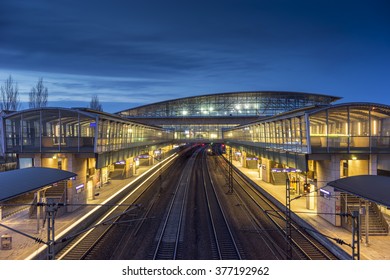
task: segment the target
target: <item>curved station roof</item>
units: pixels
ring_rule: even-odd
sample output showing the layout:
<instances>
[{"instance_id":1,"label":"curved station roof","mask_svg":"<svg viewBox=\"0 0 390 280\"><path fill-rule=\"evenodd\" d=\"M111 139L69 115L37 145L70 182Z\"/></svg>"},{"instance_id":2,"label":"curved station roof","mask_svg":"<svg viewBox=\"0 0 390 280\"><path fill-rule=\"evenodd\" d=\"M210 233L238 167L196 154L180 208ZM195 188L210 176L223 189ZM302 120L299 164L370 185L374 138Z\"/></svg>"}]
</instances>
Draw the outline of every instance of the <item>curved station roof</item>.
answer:
<instances>
[{"instance_id":1,"label":"curved station roof","mask_svg":"<svg viewBox=\"0 0 390 280\"><path fill-rule=\"evenodd\" d=\"M244 92L233 92L194 96L190 97L169 100L141 106L117 112L121 116L134 118L141 117L159 118L164 117L180 118L187 117L218 117L269 116L304 107L318 105L326 105L341 99L339 97L321 94L281 91L246 91Z\"/></svg>"},{"instance_id":2,"label":"curved station roof","mask_svg":"<svg viewBox=\"0 0 390 280\"><path fill-rule=\"evenodd\" d=\"M349 193L356 196L362 197L366 199L385 206L390 207L390 177L385 176L371 175L361 175L357 176L353 176L339 179L328 183L327 185L331 186L341 191Z\"/></svg>"},{"instance_id":3,"label":"curved station roof","mask_svg":"<svg viewBox=\"0 0 390 280\"><path fill-rule=\"evenodd\" d=\"M10 199L24 193L34 191L43 187L56 183L60 181L69 179L77 176L77 174L75 173L63 170L51 168L37 167L32 167L30 168L20 169L4 172L0 172L0 201Z\"/></svg>"}]
</instances>

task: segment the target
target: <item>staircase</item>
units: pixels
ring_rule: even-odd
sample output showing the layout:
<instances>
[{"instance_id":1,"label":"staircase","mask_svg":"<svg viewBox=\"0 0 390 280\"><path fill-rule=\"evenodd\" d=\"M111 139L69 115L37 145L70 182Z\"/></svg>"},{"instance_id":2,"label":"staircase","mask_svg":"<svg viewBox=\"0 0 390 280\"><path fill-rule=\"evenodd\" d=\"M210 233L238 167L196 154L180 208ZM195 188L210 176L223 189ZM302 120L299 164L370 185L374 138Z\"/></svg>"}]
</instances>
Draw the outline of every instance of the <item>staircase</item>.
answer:
<instances>
[{"instance_id":1,"label":"staircase","mask_svg":"<svg viewBox=\"0 0 390 280\"><path fill-rule=\"evenodd\" d=\"M271 175L273 180L273 184L276 185L286 185L286 179L288 178L287 173L283 172L271 172Z\"/></svg>"},{"instance_id":2,"label":"staircase","mask_svg":"<svg viewBox=\"0 0 390 280\"><path fill-rule=\"evenodd\" d=\"M44 195L45 199L50 198L54 199L54 202L57 203L64 202L65 196L65 190L66 182L64 181L60 181L45 191ZM30 207L29 212L29 217L32 218L36 218L37 216L37 207L36 205L37 201L37 197L35 196L33 201L33 205ZM57 211L57 216L58 216L62 215L65 211L65 207L60 207ZM44 216L44 208L41 209L43 209L41 213L42 217Z\"/></svg>"},{"instance_id":3,"label":"staircase","mask_svg":"<svg viewBox=\"0 0 390 280\"><path fill-rule=\"evenodd\" d=\"M369 222L369 233L368 231L369 236L387 236L389 232L389 228L387 223L383 216L378 207L375 203L371 202L370 201L368 209L369 217L368 216ZM348 195L347 200L347 209L348 213L352 213L352 211L359 211L359 198L354 196ZM366 234L366 215L360 215L361 234L364 235ZM364 202L361 206L365 206Z\"/></svg>"},{"instance_id":4,"label":"staircase","mask_svg":"<svg viewBox=\"0 0 390 280\"><path fill-rule=\"evenodd\" d=\"M115 169L115 170L110 172L109 177L114 180L120 180L124 178L124 169Z\"/></svg>"},{"instance_id":5,"label":"staircase","mask_svg":"<svg viewBox=\"0 0 390 280\"><path fill-rule=\"evenodd\" d=\"M58 199L58 203L60 201L64 194L65 188L65 181L60 181L62 182L59 182L54 186L51 187L46 190L45 195L46 198L53 198L57 201Z\"/></svg>"}]
</instances>

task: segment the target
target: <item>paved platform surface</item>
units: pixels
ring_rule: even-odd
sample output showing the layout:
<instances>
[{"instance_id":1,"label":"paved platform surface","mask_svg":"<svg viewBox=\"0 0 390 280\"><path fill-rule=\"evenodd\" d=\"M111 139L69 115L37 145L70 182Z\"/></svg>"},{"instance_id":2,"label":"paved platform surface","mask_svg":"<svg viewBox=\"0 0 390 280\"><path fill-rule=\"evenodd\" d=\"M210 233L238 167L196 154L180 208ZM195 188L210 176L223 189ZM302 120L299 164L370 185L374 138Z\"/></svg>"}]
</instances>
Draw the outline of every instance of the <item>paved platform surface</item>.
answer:
<instances>
[{"instance_id":1,"label":"paved platform surface","mask_svg":"<svg viewBox=\"0 0 390 280\"><path fill-rule=\"evenodd\" d=\"M306 207L306 198L304 197L291 201L291 210L311 225L323 235L341 239L350 245L352 242L352 233L341 227L334 226L323 218L316 214L314 210L308 210ZM368 241L368 245L365 245L365 238L363 235L363 241L360 246L360 258L363 260L390 260L390 235L386 236L369 236ZM260 179L257 170L243 168L238 161L233 161L234 166L236 167L258 185L265 190L285 206L286 202L286 185L275 185L265 182ZM351 255L352 253L352 249L346 245L340 245L335 242L333 243L338 246Z\"/></svg>"},{"instance_id":2,"label":"paved platform surface","mask_svg":"<svg viewBox=\"0 0 390 280\"><path fill-rule=\"evenodd\" d=\"M147 167L141 167L137 170L137 174L129 179L117 180L111 180L109 184L104 184L103 187L97 189L96 191L99 195L87 201L88 205L71 213L68 213L55 219L55 233L56 239L61 236L67 236L66 231L69 226L97 207L108 198L117 192L122 188L145 174L152 166ZM0 237L6 234L12 236L12 249L8 250L0 250L0 260L21 260L30 259L40 250L43 245L38 243L32 239L3 227L0 226ZM39 230L37 219L32 219L28 218L28 211L26 210L1 221L0 223L17 230L28 235L39 238L46 242L47 238L47 229L42 227L42 219L40 222L41 226Z\"/></svg>"},{"instance_id":3,"label":"paved platform surface","mask_svg":"<svg viewBox=\"0 0 390 280\"><path fill-rule=\"evenodd\" d=\"M110 184L106 184L102 188L98 189L99 196L92 200L87 200L90 205L69 214L63 216L56 219L55 223L56 235L60 236L66 230L68 226L93 209L97 205L105 200L124 186L135 180L147 171L151 167L142 167L137 171L137 175L129 179L121 180L112 180ZM352 233L340 227L335 227L312 211L306 209L305 197L293 201L291 205L294 212L303 219L324 235L342 239L347 243L352 243ZM12 250L0 250L0 260L22 260L29 259L37 252L42 249L42 245L37 243L33 240L3 227L0 227L0 236L7 234L12 236ZM361 259L370 260L390 260L390 236L369 236L369 246L361 245ZM45 241L47 237L46 229L37 230L37 219L28 219L26 210L0 222L6 226L11 227L29 235L40 238ZM264 189L285 205L285 186L268 184L258 178L257 171L241 167L238 162L234 162L234 165L250 178L254 182ZM340 245L334 242L338 246L351 255L352 249L345 245Z\"/></svg>"}]
</instances>

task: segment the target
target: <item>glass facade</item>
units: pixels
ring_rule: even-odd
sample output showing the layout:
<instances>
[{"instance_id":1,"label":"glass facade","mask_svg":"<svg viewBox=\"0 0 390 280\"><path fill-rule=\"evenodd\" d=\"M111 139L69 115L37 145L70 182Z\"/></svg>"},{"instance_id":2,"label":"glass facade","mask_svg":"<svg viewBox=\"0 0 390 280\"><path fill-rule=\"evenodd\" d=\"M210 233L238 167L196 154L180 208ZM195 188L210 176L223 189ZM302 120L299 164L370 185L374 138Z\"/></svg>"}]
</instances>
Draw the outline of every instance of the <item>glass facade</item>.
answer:
<instances>
[{"instance_id":1,"label":"glass facade","mask_svg":"<svg viewBox=\"0 0 390 280\"><path fill-rule=\"evenodd\" d=\"M291 152L304 153L388 153L390 148L390 107L385 105L366 105L350 103L331 106L318 109L308 108L299 112L289 113L279 116L272 117L255 123L241 126L225 131L224 136L224 140L243 142L250 146L260 147L266 149L274 149Z\"/></svg>"},{"instance_id":2,"label":"glass facade","mask_svg":"<svg viewBox=\"0 0 390 280\"><path fill-rule=\"evenodd\" d=\"M177 99L148 105L122 111L117 114L135 120L139 119L143 122L150 123L166 128L175 130L175 140L210 141L223 141L222 131L236 126L256 120L260 117L271 116L304 107L315 105L327 105L339 98L326 95L293 92L259 91L257 92L237 92L216 94ZM286 137L286 135L276 135L272 129L269 133L273 133L272 138ZM291 133L295 132L290 127ZM278 140L279 144L283 140Z\"/></svg>"},{"instance_id":3,"label":"glass facade","mask_svg":"<svg viewBox=\"0 0 390 280\"><path fill-rule=\"evenodd\" d=\"M388 152L390 147L390 107L382 105L368 105L352 104L340 107L330 108L310 114L309 120L310 122L310 140L312 153L319 153L324 152L329 153L336 152L334 153Z\"/></svg>"},{"instance_id":4,"label":"glass facade","mask_svg":"<svg viewBox=\"0 0 390 280\"><path fill-rule=\"evenodd\" d=\"M42 108L40 109L28 110L15 113L4 117L5 128L5 147L6 153L51 152L89 152L96 153L119 150L144 145L151 143L162 143L172 140L173 136L172 132L164 129L135 123L118 117L114 115L102 114L85 111L68 109L50 108Z\"/></svg>"},{"instance_id":5,"label":"glass facade","mask_svg":"<svg viewBox=\"0 0 390 280\"><path fill-rule=\"evenodd\" d=\"M170 129L174 132L174 140L195 140L218 141L222 141L223 137L222 133L223 129L231 128L236 126L239 124L222 124L224 125L218 124L184 124L180 125L161 125L165 128Z\"/></svg>"},{"instance_id":6,"label":"glass facade","mask_svg":"<svg viewBox=\"0 0 390 280\"><path fill-rule=\"evenodd\" d=\"M290 118L273 120L271 119L257 122L253 124L241 126L238 128L228 130L224 134L224 139L228 141L236 141L250 143L249 145L254 145L261 148L268 149L275 149L293 152L306 153L307 151L306 129L305 116L298 116Z\"/></svg>"},{"instance_id":7,"label":"glass facade","mask_svg":"<svg viewBox=\"0 0 390 280\"><path fill-rule=\"evenodd\" d=\"M225 130L223 134L224 140L229 145L239 150L243 150L274 162L305 171L308 171L308 154L346 154L352 161L360 156L366 156L370 154L390 154L390 106L374 104L348 103L344 104L304 108L272 117L262 119L248 124Z\"/></svg>"},{"instance_id":8,"label":"glass facade","mask_svg":"<svg viewBox=\"0 0 390 280\"><path fill-rule=\"evenodd\" d=\"M258 92L240 92L226 93L198 96L178 99L161 102L122 111L117 113L126 117L217 117L240 116L270 116L300 108L315 105L328 104L340 98L326 95L291 92L266 92L260 91Z\"/></svg>"},{"instance_id":9,"label":"glass facade","mask_svg":"<svg viewBox=\"0 0 390 280\"><path fill-rule=\"evenodd\" d=\"M274 117L251 124L228 130L224 134L224 139L230 141L249 142L253 145L267 149L274 149L304 153L350 153L389 152L390 146L390 107L383 105L371 105L347 104L312 110L309 109L298 114L291 115L287 114L283 117Z\"/></svg>"}]
</instances>

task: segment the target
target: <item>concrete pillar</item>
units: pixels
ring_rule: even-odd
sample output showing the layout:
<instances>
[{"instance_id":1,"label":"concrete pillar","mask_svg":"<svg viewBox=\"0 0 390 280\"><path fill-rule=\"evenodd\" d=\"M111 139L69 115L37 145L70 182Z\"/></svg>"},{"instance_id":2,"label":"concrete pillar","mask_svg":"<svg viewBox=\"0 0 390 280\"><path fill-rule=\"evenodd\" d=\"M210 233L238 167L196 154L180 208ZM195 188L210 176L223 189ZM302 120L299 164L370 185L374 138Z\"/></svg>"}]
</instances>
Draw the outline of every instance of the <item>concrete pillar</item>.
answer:
<instances>
[{"instance_id":1,"label":"concrete pillar","mask_svg":"<svg viewBox=\"0 0 390 280\"><path fill-rule=\"evenodd\" d=\"M261 158L262 166L261 168L262 176L261 176L263 181L270 183L271 181L271 173L270 160L266 158Z\"/></svg>"},{"instance_id":2,"label":"concrete pillar","mask_svg":"<svg viewBox=\"0 0 390 280\"><path fill-rule=\"evenodd\" d=\"M242 151L242 155L241 160L242 167L246 168L247 167L247 163L246 159L247 157L247 153L244 151Z\"/></svg>"},{"instance_id":3,"label":"concrete pillar","mask_svg":"<svg viewBox=\"0 0 390 280\"><path fill-rule=\"evenodd\" d=\"M133 172L134 158L132 157L128 158L127 158L125 162L126 162L125 165L125 178L131 178L129 177L133 176Z\"/></svg>"},{"instance_id":4,"label":"concrete pillar","mask_svg":"<svg viewBox=\"0 0 390 280\"><path fill-rule=\"evenodd\" d=\"M369 173L367 174L372 175L377 175L378 163L378 156L375 154L371 154L369 160Z\"/></svg>"},{"instance_id":5,"label":"concrete pillar","mask_svg":"<svg viewBox=\"0 0 390 280\"><path fill-rule=\"evenodd\" d=\"M134 160L133 164L133 168L132 168L134 176L135 175L137 174L136 171L137 170L136 167L136 163Z\"/></svg>"},{"instance_id":6,"label":"concrete pillar","mask_svg":"<svg viewBox=\"0 0 390 280\"><path fill-rule=\"evenodd\" d=\"M341 155L331 155L331 160L321 160L317 161L317 189L324 187L328 182L336 180L340 178L341 170ZM320 213L339 213L341 208L341 200L332 198L331 199L327 199L320 197L317 198L317 211ZM340 216L336 215L323 214L318 214L323 218L331 223L336 226L341 226L341 221ZM331 197L335 197L339 194L335 192L333 187L328 186L323 189L330 193ZM320 192L318 190L318 196L320 196Z\"/></svg>"},{"instance_id":7,"label":"concrete pillar","mask_svg":"<svg viewBox=\"0 0 390 280\"><path fill-rule=\"evenodd\" d=\"M324 186L329 182L340 178L340 156L338 155L332 155L330 160L319 160L316 162L317 170L316 169L318 183L318 187L320 187Z\"/></svg>"},{"instance_id":8,"label":"concrete pillar","mask_svg":"<svg viewBox=\"0 0 390 280\"><path fill-rule=\"evenodd\" d=\"M41 167L42 165L42 163L41 154L35 154L34 157L34 163L33 163L35 167Z\"/></svg>"},{"instance_id":9,"label":"concrete pillar","mask_svg":"<svg viewBox=\"0 0 390 280\"><path fill-rule=\"evenodd\" d=\"M149 165L154 165L155 161L154 156L154 152L153 151L149 151Z\"/></svg>"},{"instance_id":10,"label":"concrete pillar","mask_svg":"<svg viewBox=\"0 0 390 280\"><path fill-rule=\"evenodd\" d=\"M93 199L94 193L94 186L89 191L87 186L86 175L87 159L77 158L73 155L68 155L66 162L66 170L73 172L77 174L76 179L71 181L68 181L67 186L67 203L70 204L67 209L68 212L72 212L81 206L72 206L71 204L82 204L87 202L87 196ZM81 186L84 186L77 191L76 192L76 187Z\"/></svg>"}]
</instances>

